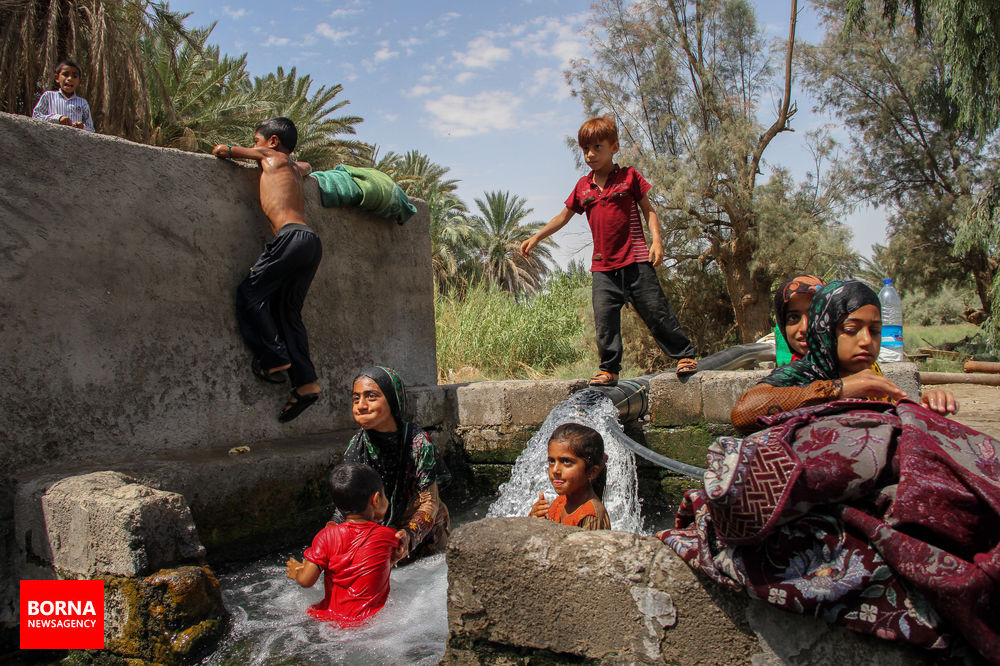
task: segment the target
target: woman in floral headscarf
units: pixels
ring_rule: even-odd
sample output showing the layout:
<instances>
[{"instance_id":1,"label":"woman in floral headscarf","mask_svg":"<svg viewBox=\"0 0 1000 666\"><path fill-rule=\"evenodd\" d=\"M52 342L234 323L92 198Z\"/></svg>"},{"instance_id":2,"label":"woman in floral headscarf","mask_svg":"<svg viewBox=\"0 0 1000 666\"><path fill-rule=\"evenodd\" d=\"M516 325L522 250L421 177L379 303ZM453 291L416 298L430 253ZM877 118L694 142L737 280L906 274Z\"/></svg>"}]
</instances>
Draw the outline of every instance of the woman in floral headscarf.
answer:
<instances>
[{"instance_id":1,"label":"woman in floral headscarf","mask_svg":"<svg viewBox=\"0 0 1000 666\"><path fill-rule=\"evenodd\" d=\"M439 498L438 483L446 481L447 473L433 444L419 425L404 420L406 405L405 387L396 370L381 366L372 366L364 370L354 379L352 392L353 416L362 429L352 438L344 455L344 461L366 464L376 470L382 479L389 506L382 524L395 528L401 543L401 558L412 558L444 551L450 532L450 518L447 508Z\"/></svg>"},{"instance_id":2,"label":"woman in floral headscarf","mask_svg":"<svg viewBox=\"0 0 1000 666\"><path fill-rule=\"evenodd\" d=\"M807 312L813 297L826 283L820 278L809 274L798 274L783 282L776 291L774 297L776 360L778 366L786 365L792 361L801 359L806 353Z\"/></svg>"},{"instance_id":3,"label":"woman in floral headscarf","mask_svg":"<svg viewBox=\"0 0 1000 666\"><path fill-rule=\"evenodd\" d=\"M881 330L881 311L877 294L859 280L835 281L820 289L809 306L806 339L807 352L804 357L774 371L741 396L732 410L731 419L736 428L744 432L760 429L756 418L837 399L854 398L897 401L907 396L895 383L871 369L880 348ZM951 392L932 390L925 393L920 400L923 405L941 414L957 413L958 406Z\"/></svg>"}]
</instances>

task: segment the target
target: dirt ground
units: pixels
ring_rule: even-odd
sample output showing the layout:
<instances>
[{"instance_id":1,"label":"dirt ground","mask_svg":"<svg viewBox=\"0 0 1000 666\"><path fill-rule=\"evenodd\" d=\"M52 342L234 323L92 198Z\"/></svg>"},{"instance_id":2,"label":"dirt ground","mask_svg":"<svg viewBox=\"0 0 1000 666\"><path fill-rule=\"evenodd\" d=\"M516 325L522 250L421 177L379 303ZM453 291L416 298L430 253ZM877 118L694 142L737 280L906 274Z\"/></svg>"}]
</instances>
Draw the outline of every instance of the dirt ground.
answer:
<instances>
[{"instance_id":1,"label":"dirt ground","mask_svg":"<svg viewBox=\"0 0 1000 666\"><path fill-rule=\"evenodd\" d=\"M952 391L959 403L959 413L952 418L956 421L987 434L1000 440L1000 387L992 386L965 384L947 384L934 387Z\"/></svg>"}]
</instances>

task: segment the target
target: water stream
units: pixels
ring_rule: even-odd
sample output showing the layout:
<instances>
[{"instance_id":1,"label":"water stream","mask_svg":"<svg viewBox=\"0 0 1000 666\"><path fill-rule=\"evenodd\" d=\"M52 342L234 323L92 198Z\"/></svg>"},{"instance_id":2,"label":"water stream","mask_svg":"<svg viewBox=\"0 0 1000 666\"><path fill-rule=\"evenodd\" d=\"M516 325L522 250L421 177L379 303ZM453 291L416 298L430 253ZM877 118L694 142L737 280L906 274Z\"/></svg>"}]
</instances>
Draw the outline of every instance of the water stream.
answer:
<instances>
[{"instance_id":1,"label":"water stream","mask_svg":"<svg viewBox=\"0 0 1000 666\"><path fill-rule=\"evenodd\" d=\"M612 529L633 532L642 532L643 522L640 509L635 455L620 441L621 431L617 423L619 412L609 397L593 391L582 391L572 395L552 410L541 427L529 441L515 463L509 481L500 485L498 498L491 506L487 515L493 517L526 516L542 491L550 502L556 497L547 475L547 447L552 431L562 423L573 422L595 428L603 437L607 458L607 482L603 502L610 516Z\"/></svg>"},{"instance_id":2,"label":"water stream","mask_svg":"<svg viewBox=\"0 0 1000 666\"><path fill-rule=\"evenodd\" d=\"M307 607L323 598L322 582L307 590L285 578L284 563L290 555L301 559L301 551L277 554L220 575L225 604L232 614L232 628L217 650L202 662L205 666L272 664L435 664L443 657L448 634L447 613L447 571L444 555L438 555L392 570L390 598L382 611L362 627L347 629L316 620L305 613ZM610 398L590 390L573 395L553 410L516 461L509 481L501 485L499 498L488 508L487 516L526 516L541 490L551 501L555 496L547 477L547 443L553 429L564 422L571 421L593 427L604 437L608 471L604 503L610 515L613 529L640 532L642 528L634 454L619 441L618 411ZM456 525L481 517L482 511L475 508L453 512Z\"/></svg>"}]
</instances>

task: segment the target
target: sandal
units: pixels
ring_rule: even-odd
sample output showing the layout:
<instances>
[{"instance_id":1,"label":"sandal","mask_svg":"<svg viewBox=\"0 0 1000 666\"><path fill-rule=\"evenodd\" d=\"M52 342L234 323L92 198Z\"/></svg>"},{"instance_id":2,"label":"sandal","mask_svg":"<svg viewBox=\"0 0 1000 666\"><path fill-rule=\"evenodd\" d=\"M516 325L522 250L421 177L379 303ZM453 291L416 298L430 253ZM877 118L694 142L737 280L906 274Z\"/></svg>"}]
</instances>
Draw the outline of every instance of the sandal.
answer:
<instances>
[{"instance_id":1,"label":"sandal","mask_svg":"<svg viewBox=\"0 0 1000 666\"><path fill-rule=\"evenodd\" d=\"M283 383L287 380L287 376L284 371L278 371L273 373L263 368L259 358L255 358L252 362L251 368L254 375L259 379L268 383L279 384Z\"/></svg>"},{"instance_id":2,"label":"sandal","mask_svg":"<svg viewBox=\"0 0 1000 666\"><path fill-rule=\"evenodd\" d=\"M676 372L677 377L687 377L697 372L698 368L697 360L690 358L683 358L678 361Z\"/></svg>"},{"instance_id":3,"label":"sandal","mask_svg":"<svg viewBox=\"0 0 1000 666\"><path fill-rule=\"evenodd\" d=\"M619 375L616 373L612 373L607 371L601 370L589 380L589 386L617 386Z\"/></svg>"},{"instance_id":4,"label":"sandal","mask_svg":"<svg viewBox=\"0 0 1000 666\"><path fill-rule=\"evenodd\" d=\"M278 420L283 423L288 422L294 419L306 409L317 401L319 397L320 393L314 393L303 395L298 393L296 389L292 389L291 396L278 415Z\"/></svg>"}]
</instances>

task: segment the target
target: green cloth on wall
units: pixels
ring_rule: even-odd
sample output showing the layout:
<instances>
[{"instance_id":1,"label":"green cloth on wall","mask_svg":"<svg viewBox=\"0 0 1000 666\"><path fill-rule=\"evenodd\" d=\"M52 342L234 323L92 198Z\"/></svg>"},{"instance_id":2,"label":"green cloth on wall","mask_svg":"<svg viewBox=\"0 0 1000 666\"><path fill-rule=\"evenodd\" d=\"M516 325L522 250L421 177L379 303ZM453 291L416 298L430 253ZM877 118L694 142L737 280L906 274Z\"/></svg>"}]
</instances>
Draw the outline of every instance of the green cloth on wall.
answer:
<instances>
[{"instance_id":1,"label":"green cloth on wall","mask_svg":"<svg viewBox=\"0 0 1000 666\"><path fill-rule=\"evenodd\" d=\"M372 212L382 217L396 221L398 224L402 224L417 211L401 188L393 182L389 176L375 169L340 165L336 169L343 169L351 175L362 192L361 208Z\"/></svg>"},{"instance_id":2,"label":"green cloth on wall","mask_svg":"<svg viewBox=\"0 0 1000 666\"><path fill-rule=\"evenodd\" d=\"M341 165L332 170L315 172L309 175L318 180L321 197L321 202L324 207L348 207L361 205L363 194L361 189L347 170Z\"/></svg>"}]
</instances>

